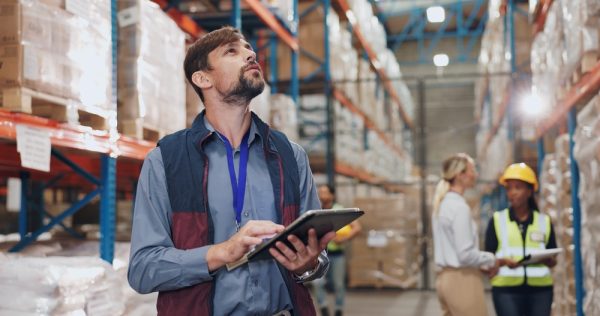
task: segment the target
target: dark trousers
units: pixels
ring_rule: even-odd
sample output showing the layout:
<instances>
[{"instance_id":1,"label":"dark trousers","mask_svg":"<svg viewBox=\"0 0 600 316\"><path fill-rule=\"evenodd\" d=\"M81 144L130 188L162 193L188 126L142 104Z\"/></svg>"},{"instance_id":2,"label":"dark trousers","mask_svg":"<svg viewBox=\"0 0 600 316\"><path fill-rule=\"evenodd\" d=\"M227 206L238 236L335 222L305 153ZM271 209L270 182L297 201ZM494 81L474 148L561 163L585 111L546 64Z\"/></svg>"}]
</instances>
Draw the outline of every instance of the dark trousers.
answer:
<instances>
[{"instance_id":1,"label":"dark trousers","mask_svg":"<svg viewBox=\"0 0 600 316\"><path fill-rule=\"evenodd\" d=\"M532 293L511 293L499 291L492 291L492 296L495 309L497 316L550 316L551 312L551 307L553 299L553 293L552 288L548 290L531 292Z\"/></svg>"}]
</instances>

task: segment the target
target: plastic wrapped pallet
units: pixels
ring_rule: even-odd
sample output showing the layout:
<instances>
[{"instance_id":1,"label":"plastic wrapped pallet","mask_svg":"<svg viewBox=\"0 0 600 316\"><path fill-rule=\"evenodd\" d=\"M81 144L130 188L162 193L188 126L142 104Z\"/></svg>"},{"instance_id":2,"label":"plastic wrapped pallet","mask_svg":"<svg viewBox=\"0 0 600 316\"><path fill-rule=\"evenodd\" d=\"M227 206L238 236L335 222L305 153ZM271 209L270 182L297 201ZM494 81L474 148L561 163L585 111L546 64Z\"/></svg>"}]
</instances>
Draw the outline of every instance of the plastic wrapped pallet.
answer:
<instances>
[{"instance_id":1,"label":"plastic wrapped pallet","mask_svg":"<svg viewBox=\"0 0 600 316\"><path fill-rule=\"evenodd\" d=\"M48 103L64 107L65 121L77 123L79 111L84 111L107 118L115 111L110 97L112 81L111 70L110 10L105 1L98 0L82 2L80 7L64 7L59 4L49 5L37 0L0 0L0 64L7 66L0 68L0 95L3 95L3 106L14 110L32 113L31 102L9 102L9 96L17 89L29 89L44 94L40 95L23 90L19 94L28 95L35 99L41 99ZM60 97L60 101L51 97Z\"/></svg>"},{"instance_id":2,"label":"plastic wrapped pallet","mask_svg":"<svg viewBox=\"0 0 600 316\"><path fill-rule=\"evenodd\" d=\"M265 122L270 122L271 120L272 105L271 98L271 92L269 84L265 84L264 90L256 97L251 101L249 106L251 111L255 113Z\"/></svg>"},{"instance_id":3,"label":"plastic wrapped pallet","mask_svg":"<svg viewBox=\"0 0 600 316\"><path fill-rule=\"evenodd\" d=\"M14 257L0 257L0 309L8 314L39 315L123 315L125 303L120 291L119 279L110 265L98 258L84 257L52 257L36 258Z\"/></svg>"},{"instance_id":4,"label":"plastic wrapped pallet","mask_svg":"<svg viewBox=\"0 0 600 316\"><path fill-rule=\"evenodd\" d=\"M298 140L298 127L297 110L296 105L292 99L288 96L283 94L274 94L270 96L271 104L271 118L270 122L271 127L282 132L292 141L297 142Z\"/></svg>"},{"instance_id":5,"label":"plastic wrapped pallet","mask_svg":"<svg viewBox=\"0 0 600 316\"><path fill-rule=\"evenodd\" d=\"M327 102L327 97L322 94L310 94L306 95L302 95L299 100L300 105L299 120L299 144L309 153L324 153L326 149L326 142L324 136L326 132L327 116L327 112L326 108Z\"/></svg>"},{"instance_id":6,"label":"plastic wrapped pallet","mask_svg":"<svg viewBox=\"0 0 600 316\"><path fill-rule=\"evenodd\" d=\"M600 313L600 218L600 179L598 170L600 163L600 97L596 96L577 115L578 127L574 138L575 142L574 156L577 161L580 174L579 195L581 206L582 219L581 244L583 262L584 284L586 295L584 305L584 311L586 315L595 315Z\"/></svg>"},{"instance_id":7,"label":"plastic wrapped pallet","mask_svg":"<svg viewBox=\"0 0 600 316\"><path fill-rule=\"evenodd\" d=\"M161 134L173 132L185 127L186 118L185 113L186 95L185 80L182 67L185 54L185 36L172 19L165 14L156 4L148 0L118 0L120 20L118 83L119 88L118 103L118 117L120 129L123 133L140 138L144 138L144 130L151 130Z\"/></svg>"}]
</instances>

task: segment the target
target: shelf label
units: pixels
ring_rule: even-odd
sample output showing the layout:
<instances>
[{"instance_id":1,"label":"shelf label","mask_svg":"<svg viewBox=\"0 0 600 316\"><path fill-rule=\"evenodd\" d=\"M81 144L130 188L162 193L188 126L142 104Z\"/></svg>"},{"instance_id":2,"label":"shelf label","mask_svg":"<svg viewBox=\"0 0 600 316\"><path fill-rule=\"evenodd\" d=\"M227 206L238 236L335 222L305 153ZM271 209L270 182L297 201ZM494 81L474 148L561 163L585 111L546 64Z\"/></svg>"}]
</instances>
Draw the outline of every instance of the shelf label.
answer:
<instances>
[{"instance_id":1,"label":"shelf label","mask_svg":"<svg viewBox=\"0 0 600 316\"><path fill-rule=\"evenodd\" d=\"M21 204L21 179L17 178L8 178L7 189L7 211L12 212L19 212Z\"/></svg>"},{"instance_id":2,"label":"shelf label","mask_svg":"<svg viewBox=\"0 0 600 316\"><path fill-rule=\"evenodd\" d=\"M370 231L367 240L367 246L370 247L377 248L381 248L386 247L388 243L388 239L385 233L386 232L374 231Z\"/></svg>"},{"instance_id":3,"label":"shelf label","mask_svg":"<svg viewBox=\"0 0 600 316\"><path fill-rule=\"evenodd\" d=\"M48 131L41 129L18 124L16 128L17 132L17 150L20 154L21 160L21 165L26 168L34 169L46 172L50 172L50 162L51 148L50 135Z\"/></svg>"},{"instance_id":4,"label":"shelf label","mask_svg":"<svg viewBox=\"0 0 600 316\"><path fill-rule=\"evenodd\" d=\"M139 12L140 8L137 6L133 6L126 9L120 10L118 13L117 17L118 19L118 23L120 27L126 27L130 25L136 24L139 20Z\"/></svg>"}]
</instances>

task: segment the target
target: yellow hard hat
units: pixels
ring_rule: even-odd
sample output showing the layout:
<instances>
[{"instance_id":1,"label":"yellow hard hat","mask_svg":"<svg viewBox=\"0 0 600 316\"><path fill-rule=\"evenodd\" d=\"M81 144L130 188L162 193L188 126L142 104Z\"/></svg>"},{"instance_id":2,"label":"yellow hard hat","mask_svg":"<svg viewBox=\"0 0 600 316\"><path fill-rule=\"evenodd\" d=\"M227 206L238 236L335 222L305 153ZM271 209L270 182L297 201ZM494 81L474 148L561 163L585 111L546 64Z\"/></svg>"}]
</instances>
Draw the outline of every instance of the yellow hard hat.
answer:
<instances>
[{"instance_id":1,"label":"yellow hard hat","mask_svg":"<svg viewBox=\"0 0 600 316\"><path fill-rule=\"evenodd\" d=\"M515 163L508 166L499 180L499 183L506 186L506 180L520 180L533 185L536 192L538 188L538 182L535 173L529 166L524 163Z\"/></svg>"}]
</instances>

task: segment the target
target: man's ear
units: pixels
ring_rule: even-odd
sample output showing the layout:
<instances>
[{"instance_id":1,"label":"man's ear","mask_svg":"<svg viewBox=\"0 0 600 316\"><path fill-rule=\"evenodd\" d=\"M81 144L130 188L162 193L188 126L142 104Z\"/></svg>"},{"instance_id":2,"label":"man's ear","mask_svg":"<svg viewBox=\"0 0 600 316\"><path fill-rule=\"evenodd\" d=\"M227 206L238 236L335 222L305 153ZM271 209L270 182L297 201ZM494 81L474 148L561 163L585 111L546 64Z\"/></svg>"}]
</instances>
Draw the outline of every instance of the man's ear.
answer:
<instances>
[{"instance_id":1,"label":"man's ear","mask_svg":"<svg viewBox=\"0 0 600 316\"><path fill-rule=\"evenodd\" d=\"M208 75L208 74L203 71L196 71L196 72L192 74L192 82L197 86L202 89L206 89L212 87L212 83Z\"/></svg>"}]
</instances>

